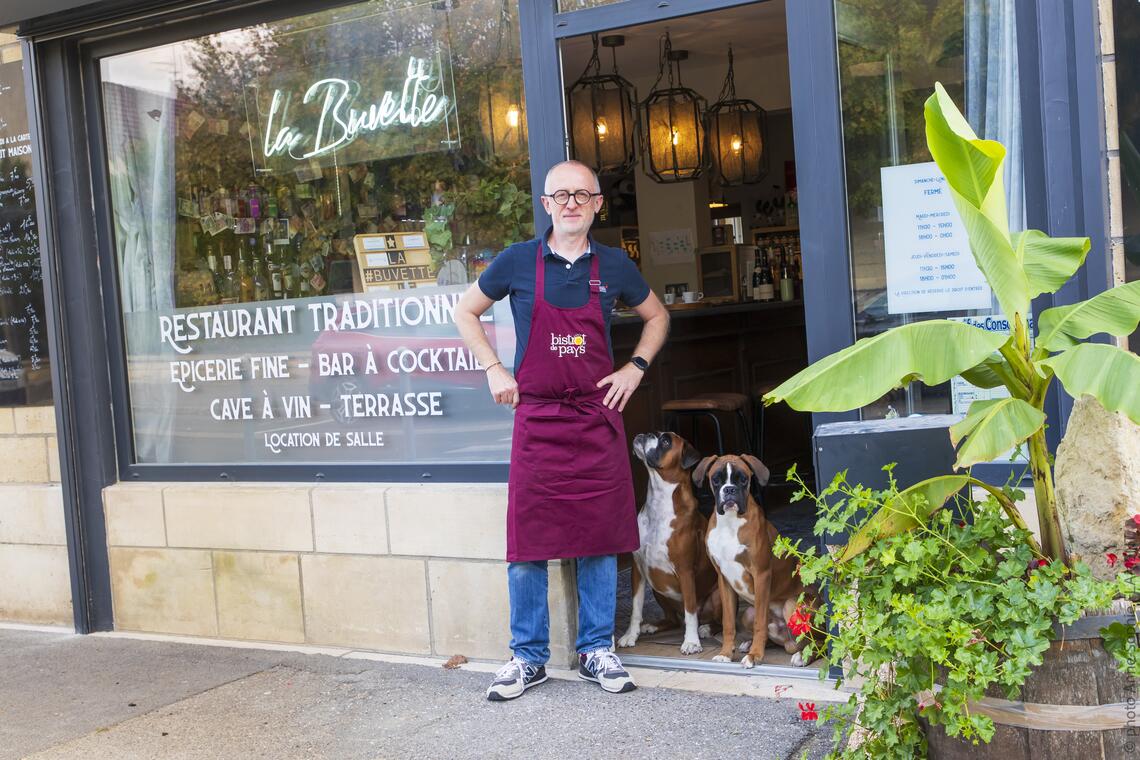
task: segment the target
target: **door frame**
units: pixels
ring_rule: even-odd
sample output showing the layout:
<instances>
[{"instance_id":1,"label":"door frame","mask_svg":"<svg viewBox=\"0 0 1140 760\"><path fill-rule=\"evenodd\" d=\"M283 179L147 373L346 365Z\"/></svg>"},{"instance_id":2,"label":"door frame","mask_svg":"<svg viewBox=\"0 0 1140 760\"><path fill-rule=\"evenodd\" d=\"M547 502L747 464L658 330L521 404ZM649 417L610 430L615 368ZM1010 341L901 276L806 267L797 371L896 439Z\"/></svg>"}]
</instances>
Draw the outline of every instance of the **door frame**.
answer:
<instances>
[{"instance_id":1,"label":"door frame","mask_svg":"<svg viewBox=\"0 0 1140 760\"><path fill-rule=\"evenodd\" d=\"M797 183L799 197L801 246L804 253L804 304L809 361L815 361L854 342L854 322L845 191L844 168L834 11L831 0L790 0L785 4L789 50L789 62ZM566 38L709 12L771 0L622 0L598 7L558 13L555 0L520 0L520 22L533 188L542 188L547 167L568 157L563 76L558 42ZM858 412L813 414L813 426L832 421L858 419ZM549 223L536 192L534 203L536 228L540 233Z\"/></svg>"}]
</instances>

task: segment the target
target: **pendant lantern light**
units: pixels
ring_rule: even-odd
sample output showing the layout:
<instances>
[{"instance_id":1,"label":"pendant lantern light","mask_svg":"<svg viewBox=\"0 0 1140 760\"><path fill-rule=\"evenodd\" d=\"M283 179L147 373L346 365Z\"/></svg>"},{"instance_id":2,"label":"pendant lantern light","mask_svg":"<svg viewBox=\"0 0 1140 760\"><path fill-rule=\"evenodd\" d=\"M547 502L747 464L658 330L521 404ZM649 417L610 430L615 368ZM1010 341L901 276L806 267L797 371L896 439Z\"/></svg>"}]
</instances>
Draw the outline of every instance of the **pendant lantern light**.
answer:
<instances>
[{"instance_id":1,"label":"pendant lantern light","mask_svg":"<svg viewBox=\"0 0 1140 760\"><path fill-rule=\"evenodd\" d=\"M647 174L658 183L673 183L694 180L701 175L705 163L704 126L701 116L707 102L698 93L682 85L680 63L687 58L687 50L673 50L667 31L661 42L661 56L658 76L651 92L642 105L643 166ZM658 89L667 73L668 88Z\"/></svg>"},{"instance_id":2,"label":"pendant lantern light","mask_svg":"<svg viewBox=\"0 0 1140 760\"><path fill-rule=\"evenodd\" d=\"M602 74L600 65L598 39L596 33L593 37L593 53L581 76L567 91L570 120L571 155L600 174L627 174L636 163L636 130L635 123L637 96L635 87L618 73L615 49L624 45L624 37L620 35L608 35L601 38L601 44L611 49L613 57L612 73Z\"/></svg>"},{"instance_id":3,"label":"pendant lantern light","mask_svg":"<svg viewBox=\"0 0 1140 760\"><path fill-rule=\"evenodd\" d=\"M509 0L503 0L499 15L495 57L486 70L480 88L480 100L479 117L484 138L482 154L485 160L497 159L512 160L528 155L528 145L524 95L521 73L521 54L515 45L516 38L511 21L511 4Z\"/></svg>"},{"instance_id":4,"label":"pendant lantern light","mask_svg":"<svg viewBox=\"0 0 1140 760\"><path fill-rule=\"evenodd\" d=\"M732 48L728 47L728 71L717 102L710 107L706 116L709 153L714 180L725 186L758 183L768 172L768 156L764 148L767 137L767 123L765 110L752 100L736 98Z\"/></svg>"}]
</instances>

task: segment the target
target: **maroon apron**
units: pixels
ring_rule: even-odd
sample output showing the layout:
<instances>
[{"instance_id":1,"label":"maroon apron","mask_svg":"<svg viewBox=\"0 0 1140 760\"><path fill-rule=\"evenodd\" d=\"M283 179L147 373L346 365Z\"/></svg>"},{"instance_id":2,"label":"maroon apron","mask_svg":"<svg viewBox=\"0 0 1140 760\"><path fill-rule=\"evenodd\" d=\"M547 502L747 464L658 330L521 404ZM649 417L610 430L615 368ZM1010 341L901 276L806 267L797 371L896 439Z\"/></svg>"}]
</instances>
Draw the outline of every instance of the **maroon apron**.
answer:
<instances>
[{"instance_id":1,"label":"maroon apron","mask_svg":"<svg viewBox=\"0 0 1140 760\"><path fill-rule=\"evenodd\" d=\"M629 458L621 412L602 403L609 387L597 388L597 382L613 371L600 297L599 254L592 255L589 301L580 308L559 308L545 301L543 247L540 242L537 255L533 313L527 345L516 377L520 394L513 430L507 518L507 560L527 561L602 555L634 551L640 546Z\"/></svg>"}]
</instances>

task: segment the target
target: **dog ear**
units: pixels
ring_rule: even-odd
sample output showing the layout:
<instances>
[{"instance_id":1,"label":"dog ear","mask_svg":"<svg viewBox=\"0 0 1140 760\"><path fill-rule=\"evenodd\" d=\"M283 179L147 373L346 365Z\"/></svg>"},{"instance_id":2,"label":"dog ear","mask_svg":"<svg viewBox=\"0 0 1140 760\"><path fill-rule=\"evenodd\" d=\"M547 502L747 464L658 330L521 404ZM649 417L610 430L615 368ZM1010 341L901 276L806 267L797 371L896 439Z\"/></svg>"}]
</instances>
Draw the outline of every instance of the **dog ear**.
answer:
<instances>
[{"instance_id":1,"label":"dog ear","mask_svg":"<svg viewBox=\"0 0 1140 760\"><path fill-rule=\"evenodd\" d=\"M709 468L717 458L716 456L707 456L699 462L693 471L692 476L693 483L698 487L706 486L706 478Z\"/></svg>"},{"instance_id":2,"label":"dog ear","mask_svg":"<svg viewBox=\"0 0 1140 760\"><path fill-rule=\"evenodd\" d=\"M750 481L750 491L754 499L759 503L761 502L761 493L762 489L769 481L770 477L770 473L768 469L757 457L745 454L740 457L749 467L752 471L752 477Z\"/></svg>"},{"instance_id":3,"label":"dog ear","mask_svg":"<svg viewBox=\"0 0 1140 760\"><path fill-rule=\"evenodd\" d=\"M698 463L702 458L700 453L687 440L681 439L683 443L681 458L681 465L682 469L688 470Z\"/></svg>"}]
</instances>

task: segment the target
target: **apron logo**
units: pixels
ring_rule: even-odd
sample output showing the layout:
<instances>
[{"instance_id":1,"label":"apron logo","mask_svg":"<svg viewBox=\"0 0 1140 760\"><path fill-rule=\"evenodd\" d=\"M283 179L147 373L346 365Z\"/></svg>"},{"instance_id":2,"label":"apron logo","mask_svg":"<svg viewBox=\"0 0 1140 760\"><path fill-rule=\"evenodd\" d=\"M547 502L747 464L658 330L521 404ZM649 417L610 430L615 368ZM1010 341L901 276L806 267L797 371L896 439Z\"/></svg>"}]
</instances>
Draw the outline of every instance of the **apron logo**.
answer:
<instances>
[{"instance_id":1,"label":"apron logo","mask_svg":"<svg viewBox=\"0 0 1140 760\"><path fill-rule=\"evenodd\" d=\"M551 351L556 353L560 357L568 356L580 357L584 355L586 350L586 338L584 334L578 334L558 335L551 333Z\"/></svg>"}]
</instances>

